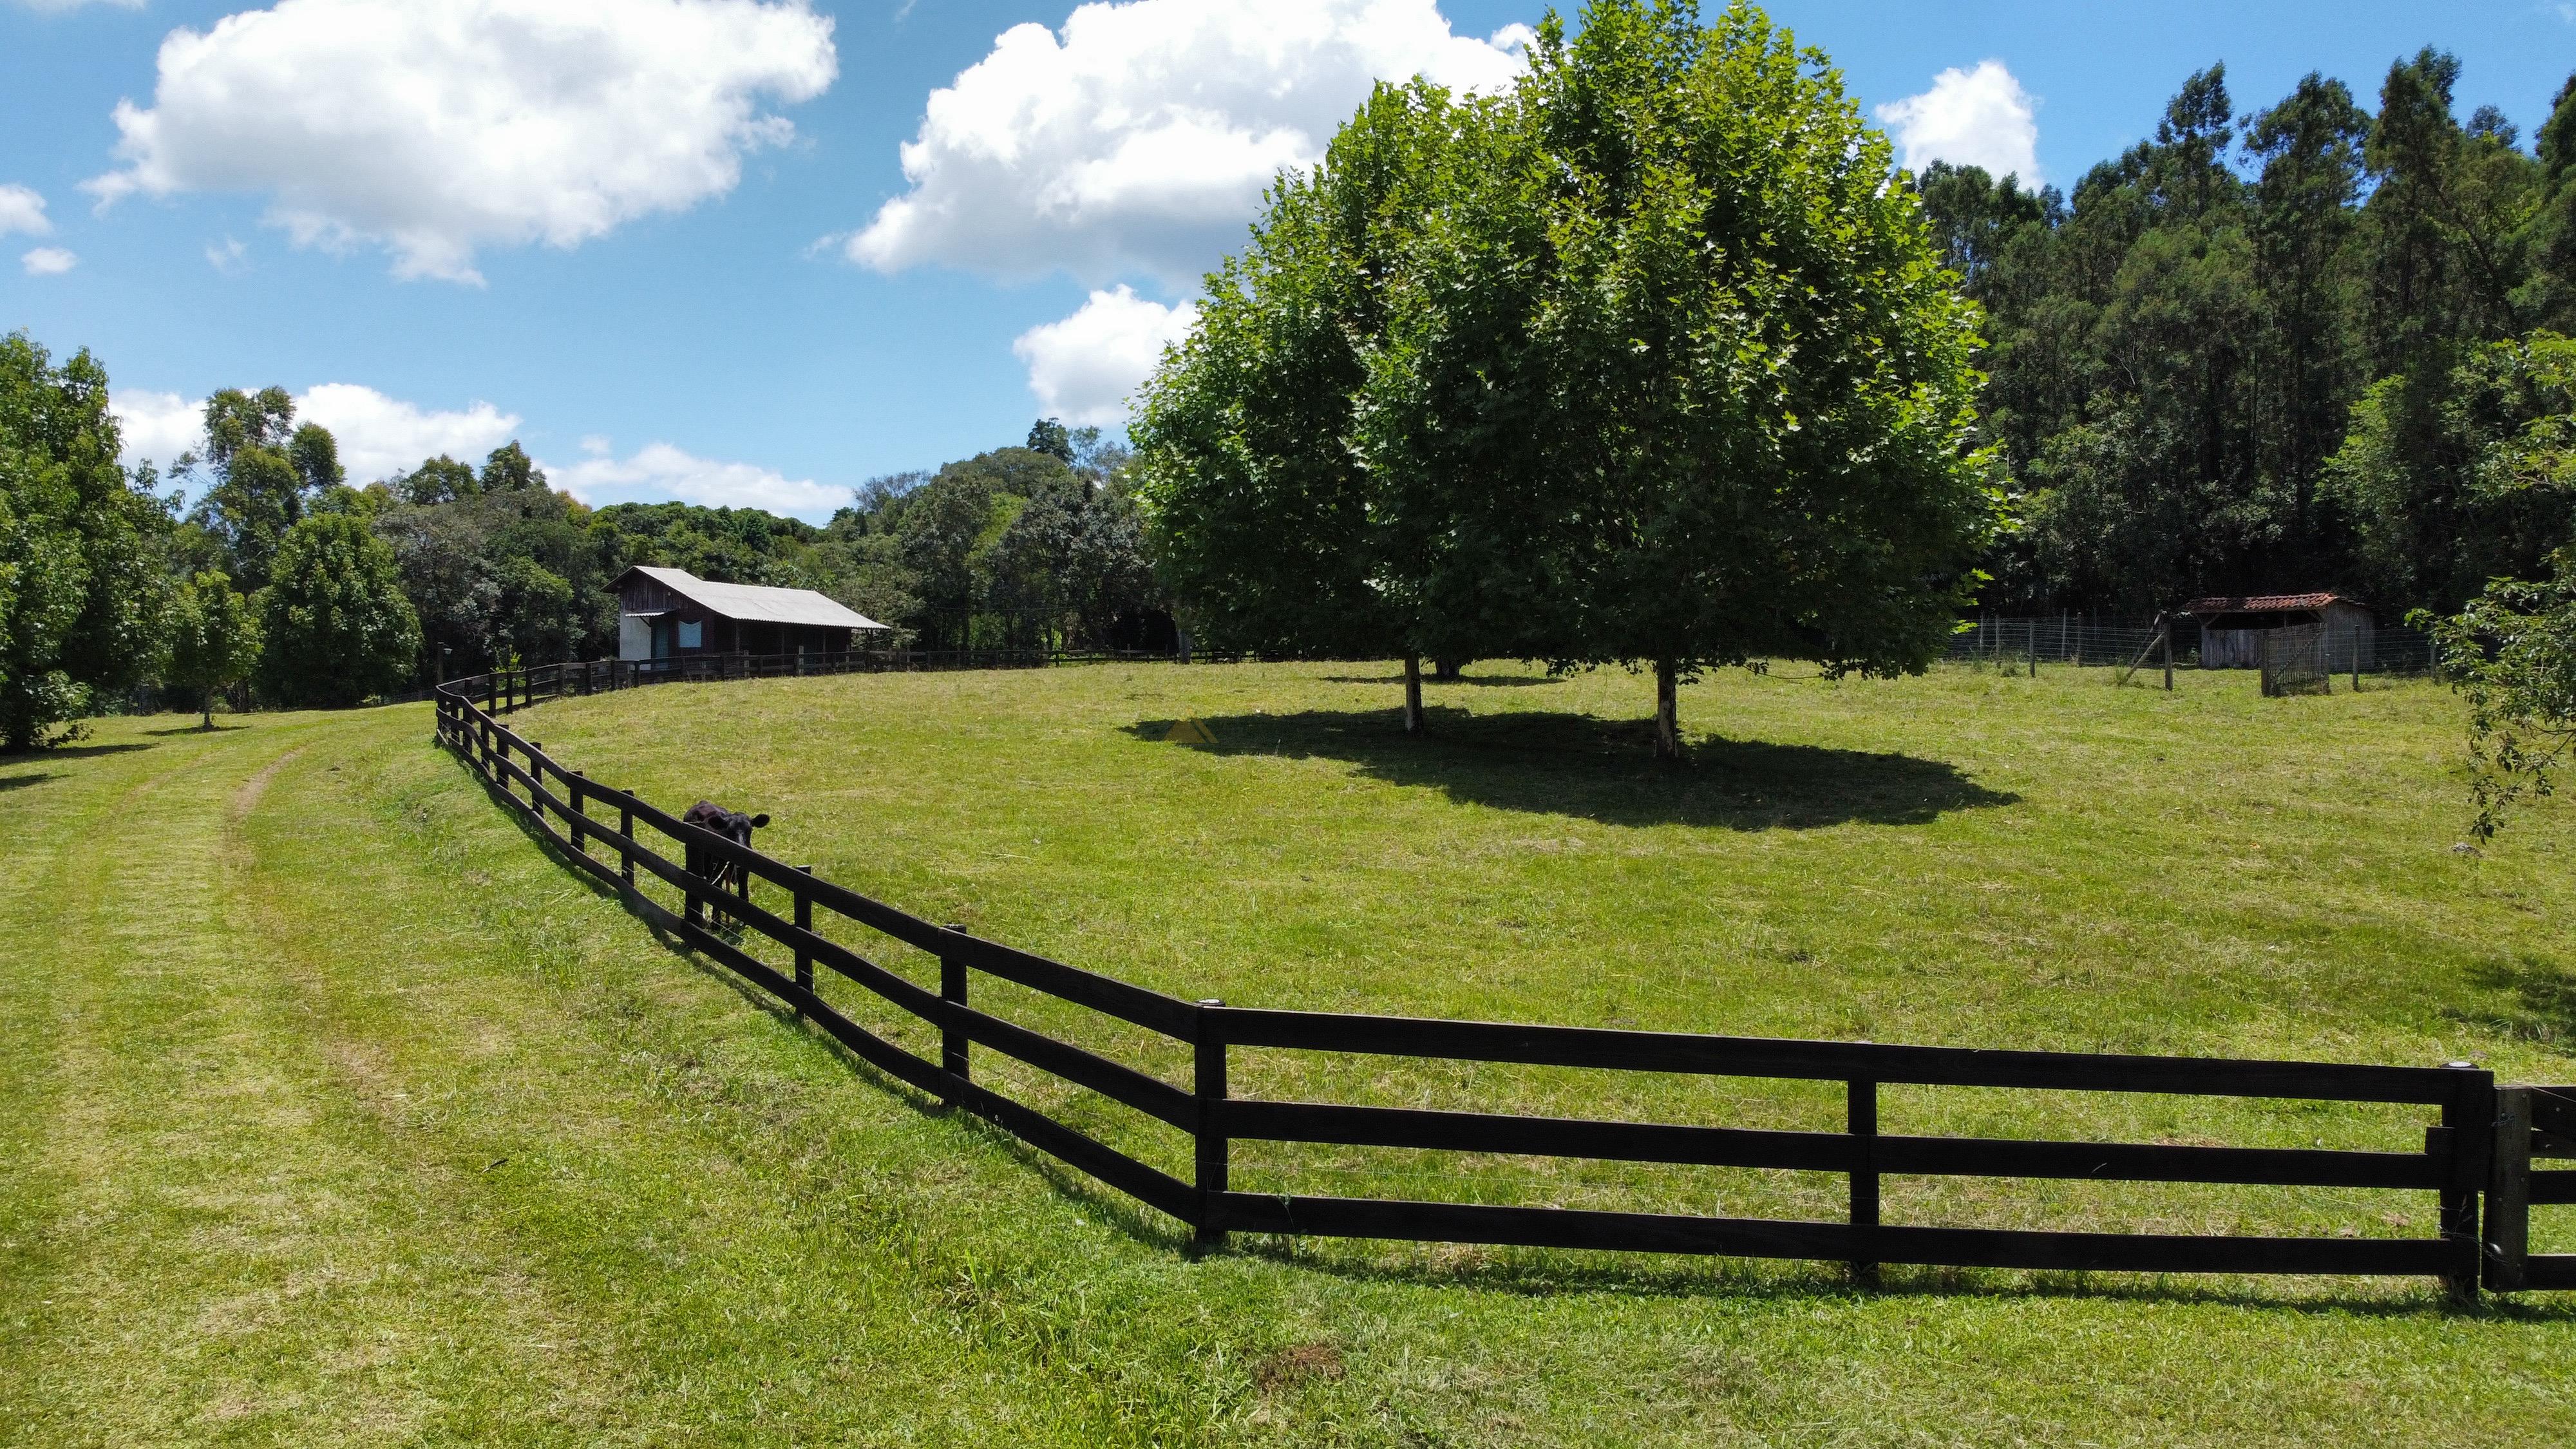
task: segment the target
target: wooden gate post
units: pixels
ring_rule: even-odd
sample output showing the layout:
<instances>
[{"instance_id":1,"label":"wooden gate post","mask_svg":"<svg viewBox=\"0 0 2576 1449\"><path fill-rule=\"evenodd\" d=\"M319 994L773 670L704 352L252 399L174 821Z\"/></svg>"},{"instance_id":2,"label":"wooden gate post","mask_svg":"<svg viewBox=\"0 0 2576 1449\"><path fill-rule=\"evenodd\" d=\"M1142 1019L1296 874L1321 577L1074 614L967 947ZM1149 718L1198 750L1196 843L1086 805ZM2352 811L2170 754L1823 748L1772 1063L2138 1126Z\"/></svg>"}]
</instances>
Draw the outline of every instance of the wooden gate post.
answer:
<instances>
[{"instance_id":1,"label":"wooden gate post","mask_svg":"<svg viewBox=\"0 0 2576 1449\"><path fill-rule=\"evenodd\" d=\"M2474 1302L2479 1294L2484 1252L2480 1234L2479 1210L2481 1193L2488 1183L2497 1096L2492 1074L2463 1061L2443 1064L2455 1074L2453 1090L2443 1107L2442 1133L2449 1146L2451 1161L2450 1181L2440 1193L2440 1229L2443 1240L2454 1248L2451 1267L2442 1275L2445 1288L2460 1302Z\"/></svg>"},{"instance_id":2,"label":"wooden gate post","mask_svg":"<svg viewBox=\"0 0 2576 1449\"><path fill-rule=\"evenodd\" d=\"M942 1069L961 1084L971 1080L970 1040L963 1030L943 1025L941 1036ZM962 1008L968 1004L968 968L962 957L943 951L940 958L940 997ZM968 929L962 924L949 924L945 929L962 936ZM962 1099L962 1094L950 1094L946 1100L954 1108Z\"/></svg>"},{"instance_id":3,"label":"wooden gate post","mask_svg":"<svg viewBox=\"0 0 2576 1449\"><path fill-rule=\"evenodd\" d=\"M1222 1246L1226 1238L1218 1210L1220 1197L1228 1191L1229 1141L1223 1133L1222 1105L1227 1096L1227 1045L1223 1028L1224 1002L1211 997L1197 1002L1195 1045L1195 1093L1198 1116L1195 1138L1194 1175L1198 1201L1198 1219L1194 1226L1194 1246L1203 1250Z\"/></svg>"},{"instance_id":4,"label":"wooden gate post","mask_svg":"<svg viewBox=\"0 0 2576 1449\"><path fill-rule=\"evenodd\" d=\"M1855 1283L1874 1286L1878 1275L1875 1239L1880 1220L1880 1182L1874 1159L1874 1140L1878 1133L1878 1084L1872 1079L1852 1079L1847 1086L1847 1128L1853 1139L1854 1158L1849 1177L1849 1219L1852 1229L1853 1252L1849 1266Z\"/></svg>"},{"instance_id":5,"label":"wooden gate post","mask_svg":"<svg viewBox=\"0 0 2576 1449\"><path fill-rule=\"evenodd\" d=\"M2513 1292L2525 1286L2529 1253L2530 1174L2532 1126L2532 1089L2525 1086L2497 1087L2492 1153L2484 1213L2485 1286L2496 1291Z\"/></svg>"}]
</instances>

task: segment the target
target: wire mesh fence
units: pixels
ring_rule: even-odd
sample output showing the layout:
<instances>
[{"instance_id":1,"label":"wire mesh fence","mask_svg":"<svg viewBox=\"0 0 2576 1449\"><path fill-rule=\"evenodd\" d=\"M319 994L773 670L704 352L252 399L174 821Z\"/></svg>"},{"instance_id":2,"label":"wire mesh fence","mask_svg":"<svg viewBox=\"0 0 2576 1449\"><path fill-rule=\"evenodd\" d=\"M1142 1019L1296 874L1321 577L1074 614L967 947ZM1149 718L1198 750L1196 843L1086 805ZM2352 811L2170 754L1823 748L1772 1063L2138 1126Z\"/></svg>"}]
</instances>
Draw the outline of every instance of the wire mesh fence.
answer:
<instances>
[{"instance_id":1,"label":"wire mesh fence","mask_svg":"<svg viewBox=\"0 0 2576 1449\"><path fill-rule=\"evenodd\" d=\"M2357 681L2365 676L2424 674L2437 663L2436 642L2427 634L2400 626L2336 630L2308 624L2260 632L2255 650L2205 648L2198 626L2186 618L2171 624L2171 657L2175 667L2199 669L2242 668L2261 672L2267 693L2320 692L2337 680ZM2067 614L2052 616L1987 616L1964 621L1945 655L1951 662L2020 671L2050 666L2125 668L2135 664L2160 665L2164 656L2159 644L2161 625L2153 618ZM2275 656L2289 687L2272 689Z\"/></svg>"}]
</instances>

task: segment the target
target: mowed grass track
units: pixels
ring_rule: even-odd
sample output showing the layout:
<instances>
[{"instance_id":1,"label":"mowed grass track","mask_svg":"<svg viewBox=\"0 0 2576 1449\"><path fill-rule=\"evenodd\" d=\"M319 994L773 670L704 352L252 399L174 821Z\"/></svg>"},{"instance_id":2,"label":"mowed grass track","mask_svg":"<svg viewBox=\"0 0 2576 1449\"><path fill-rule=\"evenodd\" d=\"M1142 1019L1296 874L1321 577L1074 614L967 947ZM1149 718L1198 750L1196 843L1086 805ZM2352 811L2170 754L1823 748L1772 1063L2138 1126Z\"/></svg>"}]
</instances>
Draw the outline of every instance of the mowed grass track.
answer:
<instances>
[{"instance_id":1,"label":"mowed grass track","mask_svg":"<svg viewBox=\"0 0 2576 1449\"><path fill-rule=\"evenodd\" d=\"M428 741L426 709L258 718L206 737L162 721L109 721L85 752L0 762L0 861L0 1442L1496 1443L2510 1443L2576 1438L2576 1311L2543 1298L2462 1314L2416 1283L2196 1283L1891 1273L1888 1291L1854 1295L1830 1268L1259 1242L1193 1261L1173 1234L970 1122L926 1111L579 886ZM702 795L780 816L764 846L924 914L1166 989L1256 1003L1938 1042L2487 1062L2512 1079L2575 1080L2566 811L2542 809L2485 858L2457 854L2456 711L2432 689L2264 703L2246 678L2190 679L2179 697L1951 671L1886 686L1727 675L1685 695L1701 763L1676 776L1642 760L1642 685L1623 676L1438 688L1438 742L1403 742L1377 669L1321 667L1086 670L677 687L547 706L520 718L566 761L676 808ZM2245 1107L2175 1124L2131 1103L1892 1101L1889 1130L2089 1124L2233 1141L2384 1141L2416 1124ZM1248 1083L1362 1099L1634 1108L1654 1094L1596 1077L1259 1060ZM1456 1192L1726 1206L1831 1200L1815 1183L1544 1176L1542 1164L1491 1161L1463 1171ZM1434 1163L1281 1157L1249 1168L1341 1190L1430 1190ZM1799 1093L1663 1082L1670 1119L1806 1120ZM1917 1220L2014 1221L2086 1201L1984 1188L1890 1200ZM1156 743L1158 722L1208 718L1214 750ZM2196 1198L2130 1208L2163 1222L2239 1211Z\"/></svg>"}]
</instances>

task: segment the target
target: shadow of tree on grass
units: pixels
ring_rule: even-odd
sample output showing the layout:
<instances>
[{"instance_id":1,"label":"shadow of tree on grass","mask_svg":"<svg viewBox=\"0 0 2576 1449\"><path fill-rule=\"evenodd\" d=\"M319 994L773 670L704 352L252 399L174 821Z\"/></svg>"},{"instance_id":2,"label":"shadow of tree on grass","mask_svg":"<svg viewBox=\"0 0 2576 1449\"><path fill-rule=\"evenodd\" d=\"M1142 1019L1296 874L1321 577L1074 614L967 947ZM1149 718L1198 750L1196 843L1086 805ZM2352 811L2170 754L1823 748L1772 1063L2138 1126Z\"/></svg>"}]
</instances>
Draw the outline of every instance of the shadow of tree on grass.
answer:
<instances>
[{"instance_id":1,"label":"shadow of tree on grass","mask_svg":"<svg viewBox=\"0 0 2576 1449\"><path fill-rule=\"evenodd\" d=\"M1566 682L1563 676L1506 675L1502 676L1463 676L1459 678L1443 680L1427 673L1421 678L1425 690L1454 688L1461 686L1502 688L1552 686ZM1322 682L1359 685L1402 685L1405 677L1400 673L1381 676L1337 675L1324 677Z\"/></svg>"},{"instance_id":2,"label":"shadow of tree on grass","mask_svg":"<svg viewBox=\"0 0 2576 1449\"><path fill-rule=\"evenodd\" d=\"M16 752L0 751L0 763L18 763L85 758L94 756L124 753L154 748L152 744L140 742L120 742L86 745L70 744Z\"/></svg>"},{"instance_id":3,"label":"shadow of tree on grass","mask_svg":"<svg viewBox=\"0 0 2576 1449\"><path fill-rule=\"evenodd\" d=\"M1428 738L1404 737L1399 711L1315 711L1202 718L1217 743L1180 746L1222 756L1252 755L1343 760L1390 784L1437 788L1455 801L1632 826L1672 823L1743 830L1818 828L1847 823L1922 824L1950 811L2016 804L2020 796L1986 789L1947 763L1898 754L1723 739L1701 740L1685 766L1662 765L1652 758L1652 721L1609 720L1566 712L1523 711L1475 716L1453 708L1431 707ZM1136 738L1161 743L1175 721L1157 720L1125 727Z\"/></svg>"}]
</instances>

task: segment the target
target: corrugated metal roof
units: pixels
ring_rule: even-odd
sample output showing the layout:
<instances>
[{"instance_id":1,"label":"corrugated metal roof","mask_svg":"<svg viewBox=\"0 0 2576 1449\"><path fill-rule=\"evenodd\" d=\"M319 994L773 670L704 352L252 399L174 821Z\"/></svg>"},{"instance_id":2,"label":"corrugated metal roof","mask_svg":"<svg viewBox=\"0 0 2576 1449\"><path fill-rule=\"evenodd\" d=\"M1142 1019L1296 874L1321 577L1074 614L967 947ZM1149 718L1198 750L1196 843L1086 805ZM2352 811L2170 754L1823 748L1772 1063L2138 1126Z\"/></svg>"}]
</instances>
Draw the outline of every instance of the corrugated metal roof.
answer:
<instances>
[{"instance_id":1,"label":"corrugated metal roof","mask_svg":"<svg viewBox=\"0 0 2576 1449\"><path fill-rule=\"evenodd\" d=\"M739 621L881 630L883 626L814 590L742 585L707 581L678 569L638 565L630 571L644 575L722 617Z\"/></svg>"},{"instance_id":2,"label":"corrugated metal roof","mask_svg":"<svg viewBox=\"0 0 2576 1449\"><path fill-rule=\"evenodd\" d=\"M2178 612L2189 615L2236 613L2261 613L2307 611L2321 609L2333 604L2363 607L2357 599L2331 592L2308 593L2268 596L2219 596L2197 599L2184 604Z\"/></svg>"}]
</instances>

